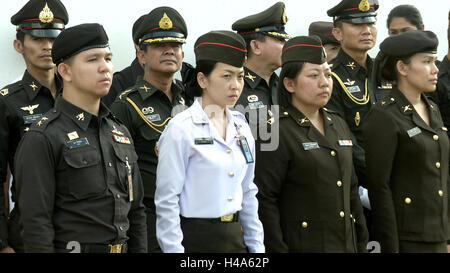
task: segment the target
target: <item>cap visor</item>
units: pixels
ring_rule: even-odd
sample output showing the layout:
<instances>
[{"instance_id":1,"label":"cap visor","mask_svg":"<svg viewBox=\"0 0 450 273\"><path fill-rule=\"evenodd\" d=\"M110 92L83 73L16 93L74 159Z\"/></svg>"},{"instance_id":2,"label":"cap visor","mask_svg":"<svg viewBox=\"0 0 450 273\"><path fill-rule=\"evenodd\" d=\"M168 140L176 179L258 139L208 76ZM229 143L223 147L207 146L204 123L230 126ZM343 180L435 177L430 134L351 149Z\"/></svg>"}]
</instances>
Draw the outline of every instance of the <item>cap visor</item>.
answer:
<instances>
[{"instance_id":1,"label":"cap visor","mask_svg":"<svg viewBox=\"0 0 450 273\"><path fill-rule=\"evenodd\" d=\"M363 24L372 23L377 21L376 17L372 16L366 16L364 17L346 18L340 19L339 21L345 22L353 24Z\"/></svg>"},{"instance_id":2,"label":"cap visor","mask_svg":"<svg viewBox=\"0 0 450 273\"><path fill-rule=\"evenodd\" d=\"M58 29L33 29L31 30L21 30L26 34L28 34L34 37L45 38L56 38L62 31Z\"/></svg>"}]
</instances>

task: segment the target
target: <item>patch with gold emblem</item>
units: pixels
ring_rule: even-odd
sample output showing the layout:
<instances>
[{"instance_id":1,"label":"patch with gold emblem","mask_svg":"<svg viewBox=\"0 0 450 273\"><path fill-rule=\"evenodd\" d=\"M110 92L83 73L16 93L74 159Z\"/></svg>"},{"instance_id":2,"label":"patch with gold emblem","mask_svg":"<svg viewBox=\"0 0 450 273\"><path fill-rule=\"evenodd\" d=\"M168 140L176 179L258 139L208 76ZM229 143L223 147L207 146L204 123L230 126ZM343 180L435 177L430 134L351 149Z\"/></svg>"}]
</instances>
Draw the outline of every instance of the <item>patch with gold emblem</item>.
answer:
<instances>
[{"instance_id":1,"label":"patch with gold emblem","mask_svg":"<svg viewBox=\"0 0 450 273\"><path fill-rule=\"evenodd\" d=\"M84 121L85 118L84 113L79 113L81 114L76 115L76 117L78 120L79 121Z\"/></svg>"},{"instance_id":2,"label":"patch with gold emblem","mask_svg":"<svg viewBox=\"0 0 450 273\"><path fill-rule=\"evenodd\" d=\"M356 127L357 126L359 126L361 120L360 113L358 112L356 112L354 119Z\"/></svg>"},{"instance_id":3,"label":"patch with gold emblem","mask_svg":"<svg viewBox=\"0 0 450 273\"><path fill-rule=\"evenodd\" d=\"M30 115L33 115L35 109L39 107L39 104L34 104L36 105L31 105L23 107L20 108L24 111L28 111Z\"/></svg>"},{"instance_id":4,"label":"patch with gold emblem","mask_svg":"<svg viewBox=\"0 0 450 273\"><path fill-rule=\"evenodd\" d=\"M173 25L172 21L171 20L167 15L168 14L164 13L162 18L160 19L159 23L159 27L164 30L172 29Z\"/></svg>"},{"instance_id":5,"label":"patch with gold emblem","mask_svg":"<svg viewBox=\"0 0 450 273\"><path fill-rule=\"evenodd\" d=\"M131 142L129 138L125 136L123 136L113 135L113 138L115 142L125 144L131 144Z\"/></svg>"},{"instance_id":6,"label":"patch with gold emblem","mask_svg":"<svg viewBox=\"0 0 450 273\"><path fill-rule=\"evenodd\" d=\"M45 121L49 119L47 117L43 117L35 124L39 127L42 126Z\"/></svg>"},{"instance_id":7,"label":"patch with gold emblem","mask_svg":"<svg viewBox=\"0 0 450 273\"><path fill-rule=\"evenodd\" d=\"M351 68L353 71L356 67L355 62L349 62L346 66Z\"/></svg>"},{"instance_id":8,"label":"patch with gold emblem","mask_svg":"<svg viewBox=\"0 0 450 273\"><path fill-rule=\"evenodd\" d=\"M32 91L36 91L37 87L38 88L37 84L36 86L34 82L31 82L33 83L29 86L34 90Z\"/></svg>"},{"instance_id":9,"label":"patch with gold emblem","mask_svg":"<svg viewBox=\"0 0 450 273\"><path fill-rule=\"evenodd\" d=\"M54 17L53 13L48 6L48 4L46 3L44 8L43 9L40 13L39 16L39 20L43 23L51 23L53 21Z\"/></svg>"},{"instance_id":10,"label":"patch with gold emblem","mask_svg":"<svg viewBox=\"0 0 450 273\"><path fill-rule=\"evenodd\" d=\"M6 96L9 92L8 89L2 89L1 91L0 89L0 93L2 96Z\"/></svg>"},{"instance_id":11,"label":"patch with gold emblem","mask_svg":"<svg viewBox=\"0 0 450 273\"><path fill-rule=\"evenodd\" d=\"M34 114L34 110L39 107L39 104L35 104L37 105L31 105L23 107L21 107L21 110L26 111L31 115L23 116L24 124L30 124L34 123L39 120L42 116L42 114Z\"/></svg>"},{"instance_id":12,"label":"patch with gold emblem","mask_svg":"<svg viewBox=\"0 0 450 273\"><path fill-rule=\"evenodd\" d=\"M259 100L258 96L254 95L251 95L247 97L247 100L250 102L257 102Z\"/></svg>"}]
</instances>

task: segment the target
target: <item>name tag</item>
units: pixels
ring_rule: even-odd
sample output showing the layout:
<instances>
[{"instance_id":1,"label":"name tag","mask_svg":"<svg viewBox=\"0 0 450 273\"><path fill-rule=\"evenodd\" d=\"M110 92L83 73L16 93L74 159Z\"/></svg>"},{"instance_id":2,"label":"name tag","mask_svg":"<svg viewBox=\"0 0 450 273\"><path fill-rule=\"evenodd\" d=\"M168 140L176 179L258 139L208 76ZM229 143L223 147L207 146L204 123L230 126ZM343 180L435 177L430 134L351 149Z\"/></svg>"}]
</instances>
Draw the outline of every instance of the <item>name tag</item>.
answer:
<instances>
[{"instance_id":1,"label":"name tag","mask_svg":"<svg viewBox=\"0 0 450 273\"><path fill-rule=\"evenodd\" d=\"M209 145L213 144L213 139L210 137L206 138L196 138L194 141L195 145Z\"/></svg>"},{"instance_id":2,"label":"name tag","mask_svg":"<svg viewBox=\"0 0 450 273\"><path fill-rule=\"evenodd\" d=\"M360 90L359 86L351 86L346 89L348 89L350 93L355 93L360 92Z\"/></svg>"},{"instance_id":3,"label":"name tag","mask_svg":"<svg viewBox=\"0 0 450 273\"><path fill-rule=\"evenodd\" d=\"M249 146L247 139L244 137L240 137L238 140L238 144L241 148L241 150L246 160L247 164L252 163L254 163L254 160L251 152Z\"/></svg>"},{"instance_id":4,"label":"name tag","mask_svg":"<svg viewBox=\"0 0 450 273\"><path fill-rule=\"evenodd\" d=\"M249 108L252 110L263 108L266 106L262 103L264 102L258 101L257 102L253 102L249 103Z\"/></svg>"},{"instance_id":5,"label":"name tag","mask_svg":"<svg viewBox=\"0 0 450 273\"><path fill-rule=\"evenodd\" d=\"M410 138L411 138L421 133L422 133L421 129L417 127L415 127L407 131L408 134Z\"/></svg>"},{"instance_id":6,"label":"name tag","mask_svg":"<svg viewBox=\"0 0 450 273\"><path fill-rule=\"evenodd\" d=\"M162 121L161 120L161 118L159 114L154 114L150 115L145 115L148 120L152 122Z\"/></svg>"},{"instance_id":7,"label":"name tag","mask_svg":"<svg viewBox=\"0 0 450 273\"><path fill-rule=\"evenodd\" d=\"M36 115L31 115L23 116L24 124L31 124L36 122L40 120L42 116L42 114L34 114Z\"/></svg>"},{"instance_id":8,"label":"name tag","mask_svg":"<svg viewBox=\"0 0 450 273\"><path fill-rule=\"evenodd\" d=\"M343 146L343 147L347 146L349 147L353 146L352 141L353 140L338 140L339 146Z\"/></svg>"},{"instance_id":9,"label":"name tag","mask_svg":"<svg viewBox=\"0 0 450 273\"><path fill-rule=\"evenodd\" d=\"M308 151L309 150L319 149L320 148L317 142L309 142L305 143L302 143L304 150Z\"/></svg>"},{"instance_id":10,"label":"name tag","mask_svg":"<svg viewBox=\"0 0 450 273\"><path fill-rule=\"evenodd\" d=\"M83 147L89 145L89 143L86 137L82 137L84 138L81 138L73 140L66 142L66 143L69 148L69 149L73 149Z\"/></svg>"}]
</instances>

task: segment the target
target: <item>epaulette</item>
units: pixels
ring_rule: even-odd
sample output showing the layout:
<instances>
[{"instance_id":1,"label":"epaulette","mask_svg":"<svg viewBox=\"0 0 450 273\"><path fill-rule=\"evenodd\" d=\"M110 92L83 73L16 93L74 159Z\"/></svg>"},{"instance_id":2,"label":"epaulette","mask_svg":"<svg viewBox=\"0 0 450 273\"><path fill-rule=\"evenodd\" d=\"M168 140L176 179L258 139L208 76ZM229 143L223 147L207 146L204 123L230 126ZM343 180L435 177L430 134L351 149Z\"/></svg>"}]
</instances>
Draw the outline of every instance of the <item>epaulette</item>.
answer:
<instances>
[{"instance_id":1,"label":"epaulette","mask_svg":"<svg viewBox=\"0 0 450 273\"><path fill-rule=\"evenodd\" d=\"M120 100L125 99L126 99L126 98L129 94L137 91L137 89L136 89L130 88L132 89L128 89L122 92L118 97Z\"/></svg>"},{"instance_id":2,"label":"epaulette","mask_svg":"<svg viewBox=\"0 0 450 273\"><path fill-rule=\"evenodd\" d=\"M46 114L41 117L41 119L36 122L30 127L30 131L45 131L45 130L50 123L58 118L61 112L56 110L57 109L53 109L49 111Z\"/></svg>"},{"instance_id":3,"label":"epaulette","mask_svg":"<svg viewBox=\"0 0 450 273\"><path fill-rule=\"evenodd\" d=\"M22 81L17 81L17 82L10 84L6 86L0 90L0 96L3 97L7 97L21 89L22 85L19 83Z\"/></svg>"}]
</instances>

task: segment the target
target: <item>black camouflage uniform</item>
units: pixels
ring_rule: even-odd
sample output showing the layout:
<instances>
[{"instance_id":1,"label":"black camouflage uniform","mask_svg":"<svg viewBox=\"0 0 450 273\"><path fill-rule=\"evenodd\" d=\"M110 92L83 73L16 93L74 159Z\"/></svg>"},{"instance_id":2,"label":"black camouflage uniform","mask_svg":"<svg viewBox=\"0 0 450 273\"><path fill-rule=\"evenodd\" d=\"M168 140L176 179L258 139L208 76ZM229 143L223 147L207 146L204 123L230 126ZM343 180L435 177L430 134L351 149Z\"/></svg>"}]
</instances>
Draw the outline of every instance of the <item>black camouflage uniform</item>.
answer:
<instances>
[{"instance_id":1,"label":"black camouflage uniform","mask_svg":"<svg viewBox=\"0 0 450 273\"><path fill-rule=\"evenodd\" d=\"M49 89L40 83L26 70L21 80L7 86L0 90L0 183L5 182L8 164L14 178L14 157L19 141L34 122L39 121L42 115L53 107L55 100ZM64 28L68 21L68 14L63 4L58 0L31 0L24 7L11 18L11 23L17 26L17 31L35 37L55 38ZM10 215L7 228L4 212L4 206L5 202L3 188L0 192L0 250L9 244L17 252L23 252L23 246L21 237L19 233L19 210L15 188L15 183L13 179L12 186L12 200L15 204L14 208ZM62 82L55 74L55 79L58 95L62 88Z\"/></svg>"}]
</instances>

